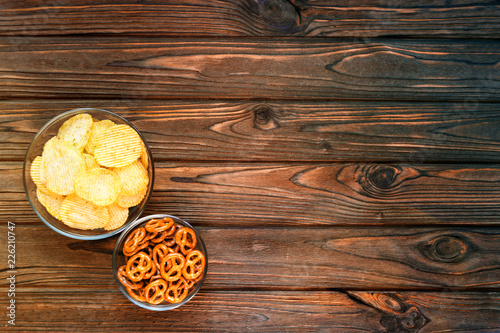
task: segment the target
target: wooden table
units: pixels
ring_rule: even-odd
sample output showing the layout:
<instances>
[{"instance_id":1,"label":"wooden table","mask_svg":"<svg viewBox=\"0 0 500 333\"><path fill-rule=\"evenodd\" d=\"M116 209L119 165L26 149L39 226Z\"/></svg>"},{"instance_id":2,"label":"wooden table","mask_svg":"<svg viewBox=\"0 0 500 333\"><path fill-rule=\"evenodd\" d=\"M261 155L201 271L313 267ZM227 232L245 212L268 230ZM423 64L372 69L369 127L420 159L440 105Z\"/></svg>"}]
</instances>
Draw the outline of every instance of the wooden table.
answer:
<instances>
[{"instance_id":1,"label":"wooden table","mask_svg":"<svg viewBox=\"0 0 500 333\"><path fill-rule=\"evenodd\" d=\"M178 0L41 0L7 1L0 1L0 209L2 330L81 331L109 331L426 332L500 332L500 5L498 1L420 1ZM79 106L104 108L129 119L145 136L154 156L156 171L154 191L145 213L168 213L181 217L198 227L208 247L210 265L207 278L199 294L186 305L173 311L157 313L137 308L122 295L111 276L111 253L117 237L96 241L82 241L63 237L42 224L29 205L22 184L22 167L26 150L35 133L52 117ZM15 268L8 267L8 231L14 224ZM15 326L11 326L8 306L15 301Z\"/></svg>"}]
</instances>

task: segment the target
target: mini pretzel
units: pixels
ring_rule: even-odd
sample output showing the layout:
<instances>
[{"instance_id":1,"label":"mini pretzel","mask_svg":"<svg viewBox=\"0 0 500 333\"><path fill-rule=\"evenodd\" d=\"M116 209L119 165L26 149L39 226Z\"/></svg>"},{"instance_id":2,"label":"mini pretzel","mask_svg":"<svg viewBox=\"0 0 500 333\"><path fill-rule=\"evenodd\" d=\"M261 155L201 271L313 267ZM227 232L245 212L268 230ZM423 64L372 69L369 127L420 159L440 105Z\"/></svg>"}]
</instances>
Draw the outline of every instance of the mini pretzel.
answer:
<instances>
[{"instance_id":1,"label":"mini pretzel","mask_svg":"<svg viewBox=\"0 0 500 333\"><path fill-rule=\"evenodd\" d=\"M143 287L143 282L136 283L130 280L130 279L126 273L125 269L126 265L122 265L118 270L117 276L121 283L126 287L135 290Z\"/></svg>"},{"instance_id":2,"label":"mini pretzel","mask_svg":"<svg viewBox=\"0 0 500 333\"><path fill-rule=\"evenodd\" d=\"M184 227L179 229L176 233L175 237L175 241L180 247L181 252L185 255L196 247L196 243L197 241L195 232L191 229Z\"/></svg>"},{"instance_id":3,"label":"mini pretzel","mask_svg":"<svg viewBox=\"0 0 500 333\"><path fill-rule=\"evenodd\" d=\"M164 295L168 288L167 282L164 282L166 281L162 279L158 279L153 281L146 286L144 290L144 295L147 302L151 304L159 304L164 301Z\"/></svg>"},{"instance_id":4,"label":"mini pretzel","mask_svg":"<svg viewBox=\"0 0 500 333\"><path fill-rule=\"evenodd\" d=\"M150 257L145 253L141 251L136 254L129 259L126 266L125 270L127 275L132 282L137 282L141 281L144 277L150 270L155 269L155 266L152 261Z\"/></svg>"},{"instance_id":5,"label":"mini pretzel","mask_svg":"<svg viewBox=\"0 0 500 333\"><path fill-rule=\"evenodd\" d=\"M182 275L182 269L186 261L184 257L179 253L170 253L161 260L160 267L160 273L166 281L177 281Z\"/></svg>"},{"instance_id":6,"label":"mini pretzel","mask_svg":"<svg viewBox=\"0 0 500 333\"><path fill-rule=\"evenodd\" d=\"M146 235L146 230L143 228L139 228L135 230L127 237L127 238L124 243L123 250L124 255L127 256L131 256L138 252L140 250L148 246L146 245L141 248L139 248L139 244L142 242Z\"/></svg>"},{"instance_id":7,"label":"mini pretzel","mask_svg":"<svg viewBox=\"0 0 500 333\"><path fill-rule=\"evenodd\" d=\"M189 289L185 280L183 277L179 277L181 278L176 281L172 282L170 282L169 287L166 292L164 297L168 301L172 303L178 303L180 302L187 296Z\"/></svg>"},{"instance_id":8,"label":"mini pretzel","mask_svg":"<svg viewBox=\"0 0 500 333\"><path fill-rule=\"evenodd\" d=\"M205 258L201 252L197 250L191 250L186 256L186 262L182 269L182 275L187 279L193 280L199 277L202 273L205 267Z\"/></svg>"},{"instance_id":9,"label":"mini pretzel","mask_svg":"<svg viewBox=\"0 0 500 333\"><path fill-rule=\"evenodd\" d=\"M146 231L153 233L154 232L160 232L165 231L174 226L174 222L173 219L167 217L165 218L160 220L154 219L151 220L146 223L145 227Z\"/></svg>"}]
</instances>

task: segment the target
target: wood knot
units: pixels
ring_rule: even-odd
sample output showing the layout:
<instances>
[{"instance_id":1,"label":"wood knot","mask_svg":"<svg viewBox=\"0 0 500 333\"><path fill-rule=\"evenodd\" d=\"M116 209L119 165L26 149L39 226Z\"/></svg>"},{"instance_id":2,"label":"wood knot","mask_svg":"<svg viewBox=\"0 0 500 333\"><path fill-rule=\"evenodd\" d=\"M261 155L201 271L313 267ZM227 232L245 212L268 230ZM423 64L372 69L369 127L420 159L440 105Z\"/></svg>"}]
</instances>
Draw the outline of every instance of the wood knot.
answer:
<instances>
[{"instance_id":1,"label":"wood knot","mask_svg":"<svg viewBox=\"0 0 500 333\"><path fill-rule=\"evenodd\" d=\"M403 306L401 302L396 298L395 297L384 294L373 294L374 301L375 300L376 300L380 308L382 308L390 312L402 312L403 310Z\"/></svg>"},{"instance_id":2,"label":"wood knot","mask_svg":"<svg viewBox=\"0 0 500 333\"><path fill-rule=\"evenodd\" d=\"M271 119L271 108L268 106L259 106L254 112L255 118L255 122L258 124L263 125L268 123Z\"/></svg>"},{"instance_id":3,"label":"wood knot","mask_svg":"<svg viewBox=\"0 0 500 333\"><path fill-rule=\"evenodd\" d=\"M274 28L278 30L289 30L296 26L298 21L300 20L300 14L299 9L287 0L258 0L260 15Z\"/></svg>"},{"instance_id":4,"label":"wood knot","mask_svg":"<svg viewBox=\"0 0 500 333\"><path fill-rule=\"evenodd\" d=\"M385 189L390 188L392 184L393 184L396 177L396 172L394 168L388 167L383 167L378 169L377 169L370 175L370 179L374 186L379 187L377 188Z\"/></svg>"},{"instance_id":5,"label":"wood knot","mask_svg":"<svg viewBox=\"0 0 500 333\"><path fill-rule=\"evenodd\" d=\"M416 333L430 321L415 307L411 307L406 311L398 315L390 314L383 314L380 322L387 330L387 332L410 333Z\"/></svg>"},{"instance_id":6,"label":"wood knot","mask_svg":"<svg viewBox=\"0 0 500 333\"><path fill-rule=\"evenodd\" d=\"M272 108L266 105L263 105L258 107L254 110L254 123L256 128L263 130L270 130L278 127L278 125L276 121L275 121L273 117L273 113Z\"/></svg>"},{"instance_id":7,"label":"wood knot","mask_svg":"<svg viewBox=\"0 0 500 333\"><path fill-rule=\"evenodd\" d=\"M397 187L406 179L401 176L405 170L395 166L373 165L361 165L356 169L357 181L363 190L363 194L367 196L378 198L392 197L396 192Z\"/></svg>"},{"instance_id":8,"label":"wood knot","mask_svg":"<svg viewBox=\"0 0 500 333\"><path fill-rule=\"evenodd\" d=\"M425 318L424 318L416 307L411 307L405 314L401 319L401 326L402 326L407 329L411 329L423 327L422 326L425 321Z\"/></svg>"},{"instance_id":9,"label":"wood knot","mask_svg":"<svg viewBox=\"0 0 500 333\"><path fill-rule=\"evenodd\" d=\"M406 302L396 294L371 293L361 292L355 292L348 295L382 312L382 316L380 321L381 325L385 327L387 332L396 332L400 333L404 332L409 333L416 333L430 321L418 308L413 305Z\"/></svg>"},{"instance_id":10,"label":"wood knot","mask_svg":"<svg viewBox=\"0 0 500 333\"><path fill-rule=\"evenodd\" d=\"M425 244L419 244L419 250L427 257L433 260L441 262L450 263L457 263L462 261L470 251L470 247L467 243L467 241L463 239L459 236L451 235L446 235L435 238Z\"/></svg>"}]
</instances>

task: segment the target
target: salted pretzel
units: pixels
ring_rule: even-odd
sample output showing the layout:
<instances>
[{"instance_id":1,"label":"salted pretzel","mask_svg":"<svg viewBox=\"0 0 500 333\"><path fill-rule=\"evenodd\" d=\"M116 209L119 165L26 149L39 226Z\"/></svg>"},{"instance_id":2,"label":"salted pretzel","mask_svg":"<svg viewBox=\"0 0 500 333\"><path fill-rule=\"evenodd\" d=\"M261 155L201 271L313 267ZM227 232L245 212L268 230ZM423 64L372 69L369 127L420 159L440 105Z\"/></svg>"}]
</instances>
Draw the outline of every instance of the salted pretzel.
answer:
<instances>
[{"instance_id":1,"label":"salted pretzel","mask_svg":"<svg viewBox=\"0 0 500 333\"><path fill-rule=\"evenodd\" d=\"M148 284L145 288L144 291L144 296L147 302L151 304L159 304L163 302L165 298L164 299L164 295L168 288L169 287L166 281L162 279L156 279Z\"/></svg>"},{"instance_id":2,"label":"salted pretzel","mask_svg":"<svg viewBox=\"0 0 500 333\"><path fill-rule=\"evenodd\" d=\"M145 226L145 230L151 233L165 231L169 229L173 226L174 226L174 222L172 218L170 218L166 217L166 218L160 220L156 219L153 219L147 222Z\"/></svg>"},{"instance_id":3,"label":"salted pretzel","mask_svg":"<svg viewBox=\"0 0 500 333\"><path fill-rule=\"evenodd\" d=\"M195 232L192 229L185 227L178 229L175 235L175 240L176 244L180 246L180 251L181 249L182 254L186 255L189 251L193 250L196 246L197 241Z\"/></svg>"},{"instance_id":4,"label":"salted pretzel","mask_svg":"<svg viewBox=\"0 0 500 333\"><path fill-rule=\"evenodd\" d=\"M186 260L182 254L178 253L170 253L161 260L160 267L160 273L166 281L175 281L179 279L182 275L182 270L185 264Z\"/></svg>"},{"instance_id":5,"label":"salted pretzel","mask_svg":"<svg viewBox=\"0 0 500 333\"><path fill-rule=\"evenodd\" d=\"M124 243L123 250L123 254L128 257L132 256L139 251L147 247L147 243L144 243L143 241L146 236L146 230L143 228L139 228L135 230L127 237L127 238ZM143 243L141 244L142 241Z\"/></svg>"},{"instance_id":6,"label":"salted pretzel","mask_svg":"<svg viewBox=\"0 0 500 333\"><path fill-rule=\"evenodd\" d=\"M165 294L165 298L168 302L173 303L178 303L182 301L187 295L189 291L189 289L187 286L186 280L182 277L181 277L177 280L169 283L169 286Z\"/></svg>"},{"instance_id":7,"label":"salted pretzel","mask_svg":"<svg viewBox=\"0 0 500 333\"><path fill-rule=\"evenodd\" d=\"M187 279L193 280L197 278L202 274L205 267L205 258L201 252L197 250L191 250L186 256L186 261L182 269L182 275Z\"/></svg>"},{"instance_id":8,"label":"salted pretzel","mask_svg":"<svg viewBox=\"0 0 500 333\"><path fill-rule=\"evenodd\" d=\"M127 274L125 270L126 265L123 265L119 267L117 275L121 283L126 287L134 290L139 289L143 287L143 282L135 282L131 281Z\"/></svg>"},{"instance_id":9,"label":"salted pretzel","mask_svg":"<svg viewBox=\"0 0 500 333\"><path fill-rule=\"evenodd\" d=\"M137 253L129 259L125 267L125 271L130 280L134 282L138 282L148 276L151 277L156 269L156 267L150 257L145 253L141 251Z\"/></svg>"}]
</instances>

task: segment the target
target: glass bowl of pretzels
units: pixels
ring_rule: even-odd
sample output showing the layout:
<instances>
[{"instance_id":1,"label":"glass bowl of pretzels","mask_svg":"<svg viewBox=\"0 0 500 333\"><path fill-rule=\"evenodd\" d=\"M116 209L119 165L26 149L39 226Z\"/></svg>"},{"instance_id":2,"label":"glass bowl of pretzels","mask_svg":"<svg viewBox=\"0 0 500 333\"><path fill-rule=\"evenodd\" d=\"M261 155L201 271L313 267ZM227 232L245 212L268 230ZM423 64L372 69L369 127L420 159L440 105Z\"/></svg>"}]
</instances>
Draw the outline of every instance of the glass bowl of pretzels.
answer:
<instances>
[{"instance_id":1,"label":"glass bowl of pretzels","mask_svg":"<svg viewBox=\"0 0 500 333\"><path fill-rule=\"evenodd\" d=\"M194 297L201 287L207 274L208 262L206 247L200 235L189 223L175 216L163 214L144 216L130 224L120 236L115 246L112 258L112 267L115 280L120 290L131 302L145 309L160 311L170 310L181 306Z\"/></svg>"}]
</instances>

